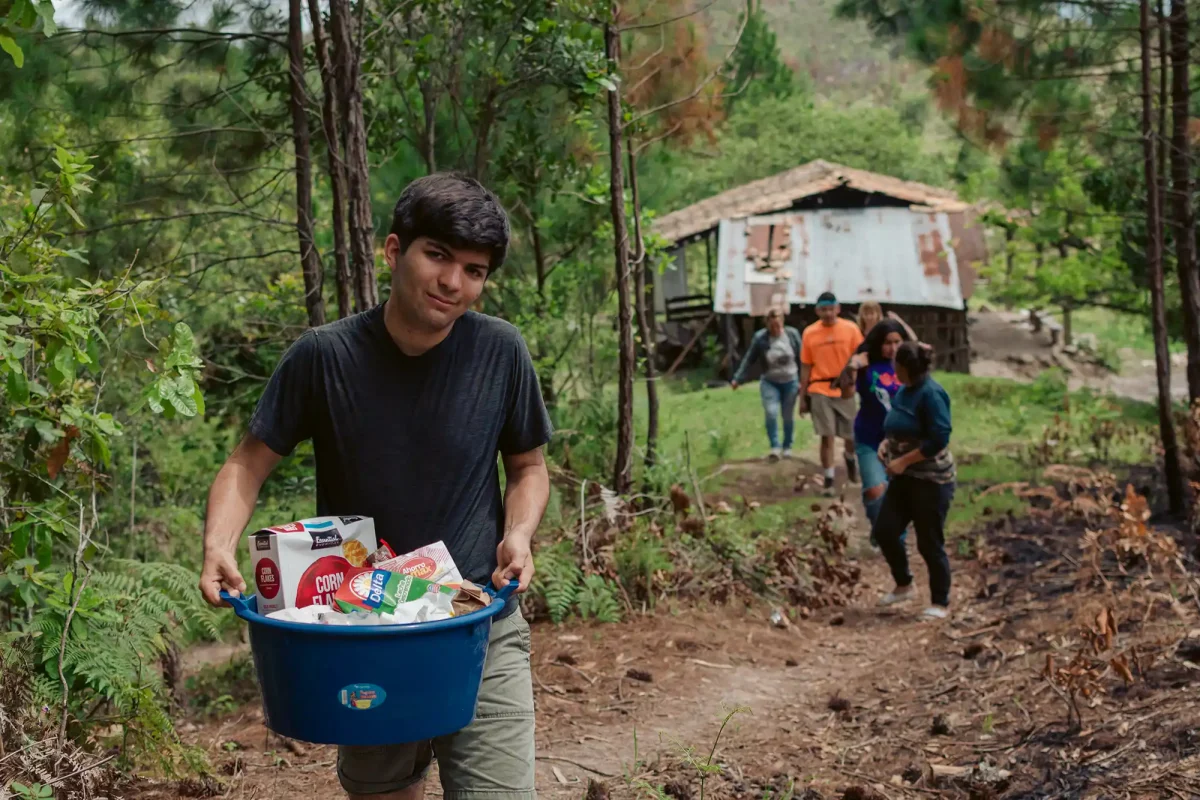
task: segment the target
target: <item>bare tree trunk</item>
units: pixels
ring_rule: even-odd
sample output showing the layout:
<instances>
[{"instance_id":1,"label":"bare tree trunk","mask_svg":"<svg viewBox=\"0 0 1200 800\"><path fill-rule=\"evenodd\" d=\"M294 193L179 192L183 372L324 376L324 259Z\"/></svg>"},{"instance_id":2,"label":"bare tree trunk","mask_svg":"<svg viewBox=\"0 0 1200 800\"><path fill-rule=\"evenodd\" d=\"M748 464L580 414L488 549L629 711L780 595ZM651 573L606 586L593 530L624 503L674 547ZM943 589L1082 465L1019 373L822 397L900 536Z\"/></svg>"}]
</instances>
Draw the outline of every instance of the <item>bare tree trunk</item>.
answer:
<instances>
[{"instance_id":1,"label":"bare tree trunk","mask_svg":"<svg viewBox=\"0 0 1200 800\"><path fill-rule=\"evenodd\" d=\"M529 224L532 245L534 252L537 296L536 312L539 319L544 318L548 311L545 295L547 268L544 246L534 213L527 209L526 214ZM554 366L542 367L539 381L543 402L548 407L554 406ZM546 355L543 337L538 337L537 350L539 364Z\"/></svg>"},{"instance_id":2,"label":"bare tree trunk","mask_svg":"<svg viewBox=\"0 0 1200 800\"><path fill-rule=\"evenodd\" d=\"M1167 157L1169 139L1167 110L1170 102L1168 86L1169 64L1169 24L1164 8L1164 0L1157 0L1159 67L1158 123L1156 134L1156 142L1158 166L1158 176L1157 187L1159 198L1159 256L1165 275L1167 260L1165 220L1167 206L1166 189L1168 184Z\"/></svg>"},{"instance_id":3,"label":"bare tree trunk","mask_svg":"<svg viewBox=\"0 0 1200 800\"><path fill-rule=\"evenodd\" d=\"M1200 399L1200 276L1197 272L1195 245L1195 219L1192 202L1190 143L1188 133L1190 98L1190 81L1189 24L1186 0L1172 0L1170 33L1172 76L1172 137L1170 157L1172 178L1173 221L1175 233L1177 271L1181 288L1184 330L1188 353L1187 373L1189 396L1192 400Z\"/></svg>"},{"instance_id":4,"label":"bare tree trunk","mask_svg":"<svg viewBox=\"0 0 1200 800\"><path fill-rule=\"evenodd\" d=\"M1178 442L1172 416L1170 389L1170 367L1164 295L1164 274L1162 262L1162 230L1155 134L1152 122L1151 79L1152 63L1149 0L1140 0L1141 38L1142 128L1147 214L1146 255L1152 304L1152 321L1155 349L1160 435L1164 452L1164 468L1170 508L1173 513L1183 513L1184 483L1180 463Z\"/></svg>"},{"instance_id":5,"label":"bare tree trunk","mask_svg":"<svg viewBox=\"0 0 1200 800\"><path fill-rule=\"evenodd\" d=\"M315 243L312 211L311 145L307 114L302 21L302 0L289 0L288 44L289 64L290 106L292 119L296 188L296 221L305 291L305 302L310 328L325 325L325 310L323 292L323 270Z\"/></svg>"},{"instance_id":6,"label":"bare tree trunk","mask_svg":"<svg viewBox=\"0 0 1200 800\"><path fill-rule=\"evenodd\" d=\"M641 226L641 214L637 167L637 159L632 140L626 144L629 148L628 163L634 226L634 253L631 265L635 279L635 299L636 313L645 362L644 366L648 409L646 448L644 463L648 468L657 462L657 443L659 423L659 402L657 392L656 357L656 328L654 319L653 282L647 280L648 268Z\"/></svg>"},{"instance_id":7,"label":"bare tree trunk","mask_svg":"<svg viewBox=\"0 0 1200 800\"><path fill-rule=\"evenodd\" d=\"M353 278L349 259L346 229L346 174L341 145L342 134L339 122L341 101L329 53L329 44L325 32L318 0L308 0L314 42L314 46L323 89L322 116L332 197L332 218L334 242L338 312L343 319L352 313Z\"/></svg>"},{"instance_id":8,"label":"bare tree trunk","mask_svg":"<svg viewBox=\"0 0 1200 800\"><path fill-rule=\"evenodd\" d=\"M422 156L429 174L437 172L436 153L436 107L437 101L431 86L431 82L427 80L420 80L419 85L422 98L422 107L424 122L422 140L421 138Z\"/></svg>"},{"instance_id":9,"label":"bare tree trunk","mask_svg":"<svg viewBox=\"0 0 1200 800\"><path fill-rule=\"evenodd\" d=\"M330 23L335 73L343 106L346 166L348 180L349 248L354 280L355 309L362 312L378 303L374 257L374 233L370 194L368 157L361 85L361 24L356 25L351 13L349 0L330 0ZM360 12L364 0L360 0Z\"/></svg>"},{"instance_id":10,"label":"bare tree trunk","mask_svg":"<svg viewBox=\"0 0 1200 800\"><path fill-rule=\"evenodd\" d=\"M636 359L632 331L628 244L624 200L622 111L619 84L614 83L608 94L608 127L610 150L610 204L613 227L616 279L618 302L619 367L617 444L613 488L619 494L627 494L632 486L633 414L633 387ZM616 27L617 9L615 4L611 10L612 20L603 27L606 55L611 68L615 70L619 60L619 32Z\"/></svg>"}]
</instances>

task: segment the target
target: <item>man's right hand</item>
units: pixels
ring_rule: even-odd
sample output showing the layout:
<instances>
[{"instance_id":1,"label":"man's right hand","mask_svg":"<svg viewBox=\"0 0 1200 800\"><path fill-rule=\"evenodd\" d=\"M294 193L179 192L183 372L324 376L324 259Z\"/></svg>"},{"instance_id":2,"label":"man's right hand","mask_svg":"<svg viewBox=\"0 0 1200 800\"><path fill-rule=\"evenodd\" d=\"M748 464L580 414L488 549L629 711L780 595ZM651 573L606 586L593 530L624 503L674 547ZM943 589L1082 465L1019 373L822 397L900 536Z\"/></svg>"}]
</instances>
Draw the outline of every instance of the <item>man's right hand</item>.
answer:
<instances>
[{"instance_id":1,"label":"man's right hand","mask_svg":"<svg viewBox=\"0 0 1200 800\"><path fill-rule=\"evenodd\" d=\"M803 415L809 413L809 399L807 394L801 394L798 401L797 410L798 415Z\"/></svg>"},{"instance_id":2,"label":"man's right hand","mask_svg":"<svg viewBox=\"0 0 1200 800\"><path fill-rule=\"evenodd\" d=\"M239 571L234 554L227 552L206 552L200 576L199 588L206 602L215 607L226 605L220 597L220 591L224 589L234 596L238 596L246 590L246 584Z\"/></svg>"},{"instance_id":3,"label":"man's right hand","mask_svg":"<svg viewBox=\"0 0 1200 800\"><path fill-rule=\"evenodd\" d=\"M739 386L740 385L738 381L734 380L729 383L731 384L730 385L732 390L737 390Z\"/></svg>"}]
</instances>

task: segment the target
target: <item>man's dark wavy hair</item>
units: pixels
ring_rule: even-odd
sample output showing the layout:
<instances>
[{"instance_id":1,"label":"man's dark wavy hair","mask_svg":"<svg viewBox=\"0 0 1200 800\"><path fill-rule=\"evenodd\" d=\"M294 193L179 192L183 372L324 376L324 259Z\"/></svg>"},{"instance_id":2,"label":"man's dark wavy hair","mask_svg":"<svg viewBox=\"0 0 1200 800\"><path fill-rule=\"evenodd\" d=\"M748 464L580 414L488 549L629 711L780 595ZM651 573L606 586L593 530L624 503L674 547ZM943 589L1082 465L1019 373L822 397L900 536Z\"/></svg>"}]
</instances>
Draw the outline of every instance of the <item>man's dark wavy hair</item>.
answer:
<instances>
[{"instance_id":1,"label":"man's dark wavy hair","mask_svg":"<svg viewBox=\"0 0 1200 800\"><path fill-rule=\"evenodd\" d=\"M493 271L502 265L506 256L510 235L509 219L498 198L478 181L468 176L457 173L436 173L411 182L405 189L395 205L390 233L395 234L400 242L401 252L406 252L413 241L423 236L456 248L482 251L489 253L489 270Z\"/></svg>"}]
</instances>

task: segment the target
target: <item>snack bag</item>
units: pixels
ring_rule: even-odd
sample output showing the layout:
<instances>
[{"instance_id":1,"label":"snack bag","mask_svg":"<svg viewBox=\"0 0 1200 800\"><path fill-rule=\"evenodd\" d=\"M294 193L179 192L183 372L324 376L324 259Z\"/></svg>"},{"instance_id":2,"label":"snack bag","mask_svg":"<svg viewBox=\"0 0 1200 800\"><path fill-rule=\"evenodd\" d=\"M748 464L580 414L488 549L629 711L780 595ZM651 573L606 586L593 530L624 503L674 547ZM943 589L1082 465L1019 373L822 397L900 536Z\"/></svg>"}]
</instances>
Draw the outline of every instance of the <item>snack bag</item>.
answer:
<instances>
[{"instance_id":1,"label":"snack bag","mask_svg":"<svg viewBox=\"0 0 1200 800\"><path fill-rule=\"evenodd\" d=\"M254 580L257 591L259 613L266 615L285 608L300 608L314 604L332 606L334 594L342 584L346 571L363 566L369 554L377 549L373 519L364 517L347 516L314 518L259 530L250 538Z\"/></svg>"},{"instance_id":2,"label":"snack bag","mask_svg":"<svg viewBox=\"0 0 1200 800\"><path fill-rule=\"evenodd\" d=\"M395 558L396 555L388 543L380 537L379 542L379 548L369 555L365 564L374 566L380 562Z\"/></svg>"},{"instance_id":3,"label":"snack bag","mask_svg":"<svg viewBox=\"0 0 1200 800\"><path fill-rule=\"evenodd\" d=\"M373 564L376 568L411 576L417 578L457 589L463 582L462 576L443 542L439 541L403 555Z\"/></svg>"},{"instance_id":4,"label":"snack bag","mask_svg":"<svg viewBox=\"0 0 1200 800\"><path fill-rule=\"evenodd\" d=\"M461 585L458 589L452 603L454 616L461 616L487 607L492 602L492 596L486 593L482 588L467 580L463 580Z\"/></svg>"},{"instance_id":5,"label":"snack bag","mask_svg":"<svg viewBox=\"0 0 1200 800\"><path fill-rule=\"evenodd\" d=\"M334 605L343 612L349 613L364 609L377 614L394 616L399 623L452 617L454 613L452 603L458 590L428 581L379 568L348 571L344 582L334 595Z\"/></svg>"}]
</instances>

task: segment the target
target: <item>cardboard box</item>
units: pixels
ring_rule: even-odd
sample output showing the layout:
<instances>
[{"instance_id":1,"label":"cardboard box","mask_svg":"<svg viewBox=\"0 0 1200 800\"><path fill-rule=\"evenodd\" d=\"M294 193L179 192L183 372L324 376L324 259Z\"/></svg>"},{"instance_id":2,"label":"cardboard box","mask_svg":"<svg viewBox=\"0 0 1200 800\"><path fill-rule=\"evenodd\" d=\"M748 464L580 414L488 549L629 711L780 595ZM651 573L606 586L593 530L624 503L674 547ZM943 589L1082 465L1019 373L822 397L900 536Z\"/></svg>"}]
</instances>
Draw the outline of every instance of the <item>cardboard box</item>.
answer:
<instances>
[{"instance_id":1,"label":"cardboard box","mask_svg":"<svg viewBox=\"0 0 1200 800\"><path fill-rule=\"evenodd\" d=\"M342 584L346 572L364 565L368 556L378 548L373 519L357 516L314 518L258 530L250 539L252 571L258 598L258 612L265 615L284 608L303 607L316 604L334 606L333 595Z\"/></svg>"}]
</instances>

